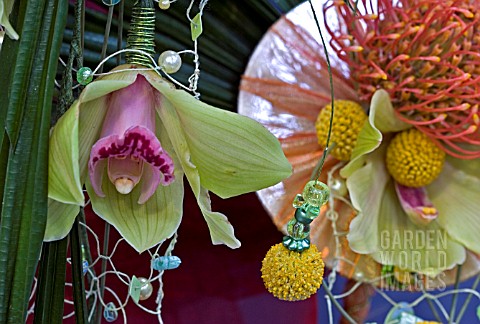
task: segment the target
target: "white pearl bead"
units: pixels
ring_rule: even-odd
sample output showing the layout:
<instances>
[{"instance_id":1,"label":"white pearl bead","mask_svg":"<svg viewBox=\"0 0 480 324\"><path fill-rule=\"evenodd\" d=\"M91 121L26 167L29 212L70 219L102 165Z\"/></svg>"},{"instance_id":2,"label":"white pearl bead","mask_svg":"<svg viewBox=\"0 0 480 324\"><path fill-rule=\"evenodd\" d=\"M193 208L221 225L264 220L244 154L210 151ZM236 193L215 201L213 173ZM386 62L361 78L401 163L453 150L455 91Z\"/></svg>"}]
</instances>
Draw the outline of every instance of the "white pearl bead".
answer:
<instances>
[{"instance_id":1,"label":"white pearl bead","mask_svg":"<svg viewBox=\"0 0 480 324\"><path fill-rule=\"evenodd\" d=\"M173 74L179 70L182 64L182 61L180 56L177 52L170 50L169 50L162 52L158 60L159 67L160 66L163 70L163 71L169 74Z\"/></svg>"},{"instance_id":2,"label":"white pearl bead","mask_svg":"<svg viewBox=\"0 0 480 324\"><path fill-rule=\"evenodd\" d=\"M146 278L140 277L137 279L140 281L142 285L140 289L140 295L139 299L141 300L145 300L149 298L152 295L153 291L153 286Z\"/></svg>"},{"instance_id":3,"label":"white pearl bead","mask_svg":"<svg viewBox=\"0 0 480 324\"><path fill-rule=\"evenodd\" d=\"M335 178L332 183L331 186L332 191L337 195L343 197L347 195L348 191L346 184L344 179L339 178Z\"/></svg>"},{"instance_id":4,"label":"white pearl bead","mask_svg":"<svg viewBox=\"0 0 480 324\"><path fill-rule=\"evenodd\" d=\"M163 10L165 10L169 9L170 5L170 1L168 0L160 0L159 3L159 8Z\"/></svg>"}]
</instances>

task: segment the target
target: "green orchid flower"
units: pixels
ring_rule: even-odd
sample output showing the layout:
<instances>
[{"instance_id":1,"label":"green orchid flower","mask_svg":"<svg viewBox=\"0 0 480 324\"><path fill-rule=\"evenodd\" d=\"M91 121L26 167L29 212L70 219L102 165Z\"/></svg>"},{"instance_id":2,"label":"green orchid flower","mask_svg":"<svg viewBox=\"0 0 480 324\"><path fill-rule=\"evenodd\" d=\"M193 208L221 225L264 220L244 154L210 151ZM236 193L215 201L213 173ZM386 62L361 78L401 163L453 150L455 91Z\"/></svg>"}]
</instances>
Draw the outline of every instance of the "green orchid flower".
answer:
<instances>
[{"instance_id":1,"label":"green orchid flower","mask_svg":"<svg viewBox=\"0 0 480 324\"><path fill-rule=\"evenodd\" d=\"M351 222L349 233L347 237L351 248L358 253L371 255L377 262L398 266L404 269L433 276L464 262L466 257L466 249L480 254L480 241L477 236L480 231L480 217L478 211L478 203L480 196L480 160L460 160L448 156L438 177L431 183L423 187L415 188L408 188L398 184L388 172L385 161L387 148L395 133L412 127L396 118L388 93L383 90L377 90L371 101L369 119L361 130L350 162L341 171L341 175L347 179L347 185L352 203L359 213Z\"/></svg>"},{"instance_id":2,"label":"green orchid flower","mask_svg":"<svg viewBox=\"0 0 480 324\"><path fill-rule=\"evenodd\" d=\"M211 210L208 192L212 192L221 197L226 198L261 189L277 183L291 174L291 167L284 155L277 139L258 123L248 118L210 106L196 99L184 91L177 89L154 72L141 70L136 65L123 65L86 86L79 98L59 120L51 132L49 160L49 211L45 241L57 240L67 235L81 206L85 205L83 186L85 184L94 212L115 227L130 245L140 252L152 247L170 237L177 229L181 221L184 190L182 178L185 174L209 228L213 244L225 244L232 248L240 247L240 242L235 238L233 228L224 215Z\"/></svg>"},{"instance_id":3,"label":"green orchid flower","mask_svg":"<svg viewBox=\"0 0 480 324\"><path fill-rule=\"evenodd\" d=\"M0 25L4 28L6 33L11 39L18 40L19 36L11 25L8 19L13 8L14 0L0 0Z\"/></svg>"}]
</instances>

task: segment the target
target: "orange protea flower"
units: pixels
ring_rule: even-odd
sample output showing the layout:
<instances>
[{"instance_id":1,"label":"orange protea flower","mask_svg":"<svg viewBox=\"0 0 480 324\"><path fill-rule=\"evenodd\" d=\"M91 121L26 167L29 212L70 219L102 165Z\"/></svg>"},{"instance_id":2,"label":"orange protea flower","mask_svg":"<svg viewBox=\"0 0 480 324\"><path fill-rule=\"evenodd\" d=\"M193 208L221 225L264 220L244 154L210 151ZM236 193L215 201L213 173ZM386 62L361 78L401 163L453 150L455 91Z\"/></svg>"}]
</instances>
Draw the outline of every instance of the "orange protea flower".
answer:
<instances>
[{"instance_id":1,"label":"orange protea flower","mask_svg":"<svg viewBox=\"0 0 480 324\"><path fill-rule=\"evenodd\" d=\"M325 15L335 13L338 18L331 23L327 20L326 26L332 38L330 44L340 59L347 63L351 71L351 78L358 89L360 100L369 102L376 89L384 89L388 91L399 119L413 125L428 136L449 155L464 159L472 159L480 157L480 137L478 107L480 103L480 36L477 32L480 28L480 1L416 0L377 0L375 5L372 0L360 0L358 4L358 9L355 14L344 1L328 1L324 8Z\"/></svg>"}]
</instances>

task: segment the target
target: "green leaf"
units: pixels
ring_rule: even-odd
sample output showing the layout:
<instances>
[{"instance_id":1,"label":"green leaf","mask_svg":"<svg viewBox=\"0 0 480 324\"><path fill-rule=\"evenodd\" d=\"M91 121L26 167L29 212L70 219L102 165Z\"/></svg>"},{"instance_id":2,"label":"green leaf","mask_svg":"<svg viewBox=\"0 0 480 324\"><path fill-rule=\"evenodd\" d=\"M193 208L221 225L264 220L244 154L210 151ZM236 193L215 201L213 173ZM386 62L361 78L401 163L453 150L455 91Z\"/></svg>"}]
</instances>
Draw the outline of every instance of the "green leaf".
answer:
<instances>
[{"instance_id":1,"label":"green leaf","mask_svg":"<svg viewBox=\"0 0 480 324\"><path fill-rule=\"evenodd\" d=\"M80 228L79 217L77 217L70 233L71 247L70 251L72 263L72 275L73 295L75 314L76 323L87 324L88 322L87 305L86 301L85 288L83 273L83 260L81 250ZM83 208L81 211L83 215Z\"/></svg>"},{"instance_id":2,"label":"green leaf","mask_svg":"<svg viewBox=\"0 0 480 324\"><path fill-rule=\"evenodd\" d=\"M203 30L202 21L202 17L201 13L199 13L192 19L191 24L191 31L192 41L194 41L201 35Z\"/></svg>"},{"instance_id":3,"label":"green leaf","mask_svg":"<svg viewBox=\"0 0 480 324\"><path fill-rule=\"evenodd\" d=\"M0 84L0 105L7 114L7 119L2 112L1 126L5 125L9 142L9 152L5 183L3 188L2 219L0 226L0 322L24 323L34 275L40 252L46 222L47 206L47 182L48 136L50 121L50 114L55 75L61 42L66 19L68 2L55 0L33 0L29 1L16 1L18 12L14 7L13 24L22 36L14 46L9 39L5 40L0 56L0 69L2 73Z\"/></svg>"},{"instance_id":4,"label":"green leaf","mask_svg":"<svg viewBox=\"0 0 480 324\"><path fill-rule=\"evenodd\" d=\"M158 89L165 98L160 104L159 111L162 111L162 105L171 105L178 115L180 123L179 127L183 130L191 161L197 167L202 186L223 198L226 198L262 189L280 182L291 174L291 166L285 156L277 139L261 125L249 118L213 107L201 102L182 90L173 90L166 82L160 83L153 80L152 85Z\"/></svg>"},{"instance_id":5,"label":"green leaf","mask_svg":"<svg viewBox=\"0 0 480 324\"><path fill-rule=\"evenodd\" d=\"M43 244L41 261L40 262L35 302L34 323L62 323L63 319L65 282L66 274L66 260L68 237L56 242L48 243Z\"/></svg>"}]
</instances>

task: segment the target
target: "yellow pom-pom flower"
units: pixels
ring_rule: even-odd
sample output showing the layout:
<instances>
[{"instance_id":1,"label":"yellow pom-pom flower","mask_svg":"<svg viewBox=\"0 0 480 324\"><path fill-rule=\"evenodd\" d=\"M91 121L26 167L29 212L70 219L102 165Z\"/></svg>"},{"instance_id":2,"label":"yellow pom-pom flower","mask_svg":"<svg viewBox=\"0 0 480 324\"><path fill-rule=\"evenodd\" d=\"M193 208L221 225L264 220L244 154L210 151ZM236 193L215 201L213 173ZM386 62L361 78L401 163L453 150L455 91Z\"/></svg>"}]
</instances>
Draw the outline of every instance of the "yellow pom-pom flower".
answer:
<instances>
[{"instance_id":1,"label":"yellow pom-pom flower","mask_svg":"<svg viewBox=\"0 0 480 324\"><path fill-rule=\"evenodd\" d=\"M321 254L313 244L306 250L302 252L290 251L280 243L271 247L264 259L262 263L262 278L268 291L281 300L293 301L297 301L306 299L316 292L322 284L324 269L324 263L322 259Z\"/></svg>"},{"instance_id":2,"label":"yellow pom-pom flower","mask_svg":"<svg viewBox=\"0 0 480 324\"><path fill-rule=\"evenodd\" d=\"M445 153L430 140L426 135L414 128L398 133L388 145L386 157L386 165L389 172L396 181L402 185L410 187L421 187L429 184L438 177L442 169L445 159Z\"/></svg>"},{"instance_id":3,"label":"yellow pom-pom flower","mask_svg":"<svg viewBox=\"0 0 480 324\"><path fill-rule=\"evenodd\" d=\"M331 136L331 140L335 145L330 153L334 157L339 160L346 161L350 160L353 149L355 147L358 135L364 124L367 119L367 116L360 105L352 101L344 100L334 100L334 116ZM320 145L325 146L327 138L331 115L331 104L329 104L322 109L317 118L316 127L318 142Z\"/></svg>"}]
</instances>

